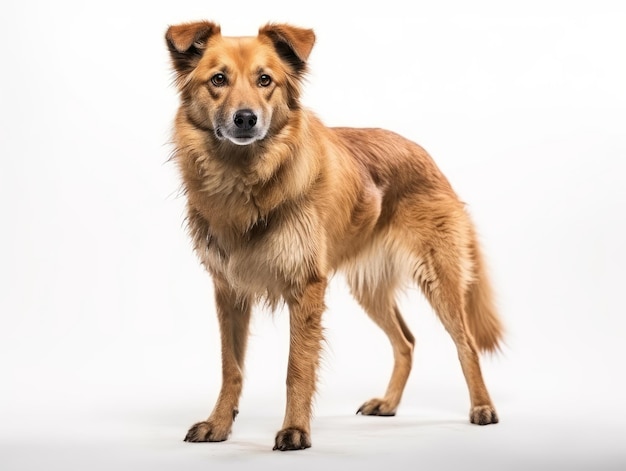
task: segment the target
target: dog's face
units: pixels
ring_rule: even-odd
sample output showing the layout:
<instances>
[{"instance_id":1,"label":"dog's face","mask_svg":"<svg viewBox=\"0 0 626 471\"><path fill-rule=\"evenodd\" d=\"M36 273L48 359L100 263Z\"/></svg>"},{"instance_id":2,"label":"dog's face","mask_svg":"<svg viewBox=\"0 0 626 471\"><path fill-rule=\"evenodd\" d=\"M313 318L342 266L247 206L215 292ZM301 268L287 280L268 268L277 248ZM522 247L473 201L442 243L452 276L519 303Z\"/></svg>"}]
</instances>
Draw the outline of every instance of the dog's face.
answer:
<instances>
[{"instance_id":1,"label":"dog's face","mask_svg":"<svg viewBox=\"0 0 626 471\"><path fill-rule=\"evenodd\" d=\"M209 22L193 23L171 26L166 33L166 40L176 75L176 80L181 96L182 105L189 121L197 128L213 133L218 140L242 146L250 145L265 138L288 123L290 111L298 107L301 80L306 71L306 62L315 41L314 31L283 24L269 24L261 28L257 37L225 37L221 35L219 26Z\"/></svg>"}]
</instances>

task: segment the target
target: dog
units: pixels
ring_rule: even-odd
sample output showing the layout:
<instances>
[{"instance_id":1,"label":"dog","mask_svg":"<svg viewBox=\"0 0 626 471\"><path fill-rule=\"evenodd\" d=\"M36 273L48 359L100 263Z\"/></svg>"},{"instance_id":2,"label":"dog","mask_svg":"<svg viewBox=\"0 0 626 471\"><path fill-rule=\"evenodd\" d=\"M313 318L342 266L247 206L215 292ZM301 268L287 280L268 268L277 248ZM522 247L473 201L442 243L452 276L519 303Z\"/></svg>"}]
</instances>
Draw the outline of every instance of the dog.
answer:
<instances>
[{"instance_id":1,"label":"dog","mask_svg":"<svg viewBox=\"0 0 626 471\"><path fill-rule=\"evenodd\" d=\"M290 341L286 387L286 409L282 429L275 435L274 450L297 450L311 447L312 404L323 336L321 321L329 276L342 271L353 296L389 339L393 347L394 365L385 395L362 403L356 414L395 416L411 369L415 340L396 305L396 293L408 282L417 284L455 343L470 397L470 423L485 425L499 422L481 373L479 352L499 350L504 329L492 301L492 291L473 222L445 176L422 147L388 130L325 126L299 99L315 39L315 31L288 24L268 23L260 28L256 37L222 37L220 25L208 20L169 26L165 35L180 103L173 125L173 152L186 198L188 230L196 253L212 279L221 337L222 384L214 409L207 419L190 427L185 442L218 442L228 439L236 416L243 383L244 362L251 310L260 302L272 307L285 304L289 309Z\"/></svg>"}]
</instances>

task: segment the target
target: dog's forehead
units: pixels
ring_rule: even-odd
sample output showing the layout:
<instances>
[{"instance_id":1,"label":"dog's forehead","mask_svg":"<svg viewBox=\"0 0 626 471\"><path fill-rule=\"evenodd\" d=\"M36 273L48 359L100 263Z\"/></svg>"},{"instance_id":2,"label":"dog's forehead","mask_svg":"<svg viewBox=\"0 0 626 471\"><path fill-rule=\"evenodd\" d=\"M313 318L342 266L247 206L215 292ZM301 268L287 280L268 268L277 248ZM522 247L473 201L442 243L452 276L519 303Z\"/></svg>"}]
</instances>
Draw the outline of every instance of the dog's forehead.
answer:
<instances>
[{"instance_id":1,"label":"dog's forehead","mask_svg":"<svg viewBox=\"0 0 626 471\"><path fill-rule=\"evenodd\" d=\"M256 36L221 36L216 38L209 43L202 62L207 66L213 67L218 66L220 62L227 63L232 66L236 65L240 68L246 68L255 65L272 63L276 57L276 53L273 47L265 41Z\"/></svg>"}]
</instances>

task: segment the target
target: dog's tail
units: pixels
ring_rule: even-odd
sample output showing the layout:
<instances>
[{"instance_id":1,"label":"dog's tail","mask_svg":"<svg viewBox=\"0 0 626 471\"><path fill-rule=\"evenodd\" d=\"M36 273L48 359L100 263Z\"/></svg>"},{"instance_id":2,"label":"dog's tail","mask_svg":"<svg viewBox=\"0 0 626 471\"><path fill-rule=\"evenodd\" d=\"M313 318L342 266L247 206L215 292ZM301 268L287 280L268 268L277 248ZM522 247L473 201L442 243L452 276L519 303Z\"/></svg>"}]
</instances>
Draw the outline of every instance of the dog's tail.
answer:
<instances>
[{"instance_id":1,"label":"dog's tail","mask_svg":"<svg viewBox=\"0 0 626 471\"><path fill-rule=\"evenodd\" d=\"M483 351L494 352L499 351L504 331L502 323L497 313L494 303L492 290L478 240L474 230L472 230L470 248L473 265L473 279L466 291L465 304L466 315L469 328L479 349Z\"/></svg>"}]
</instances>

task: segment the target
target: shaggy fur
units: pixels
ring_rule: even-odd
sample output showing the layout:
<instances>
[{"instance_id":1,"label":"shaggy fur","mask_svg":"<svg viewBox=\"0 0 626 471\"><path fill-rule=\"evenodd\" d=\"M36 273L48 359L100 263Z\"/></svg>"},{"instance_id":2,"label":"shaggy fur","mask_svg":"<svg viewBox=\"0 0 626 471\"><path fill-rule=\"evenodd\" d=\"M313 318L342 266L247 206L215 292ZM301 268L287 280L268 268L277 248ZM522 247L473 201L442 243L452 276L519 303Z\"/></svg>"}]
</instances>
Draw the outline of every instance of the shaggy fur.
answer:
<instances>
[{"instance_id":1,"label":"shaggy fur","mask_svg":"<svg viewBox=\"0 0 626 471\"><path fill-rule=\"evenodd\" d=\"M268 24L254 37L223 37L217 24L205 21L171 26L165 35L181 100L174 129L175 155L187 197L189 229L197 254L214 281L216 303L221 333L223 380L218 400L208 419L190 428L186 441L224 441L230 434L242 388L245 350L251 311L256 302L286 303L290 312L290 347L287 377L287 401L283 427L276 435L274 450L292 450L310 447L311 403L315 388L322 335L321 319L327 282L332 273L342 270L356 299L391 340L395 362L386 394L363 403L357 412L368 415L395 415L411 368L415 340L397 308L396 293L408 280L419 286L455 342L470 395L470 422L483 425L498 422L479 367L479 350L496 350L503 329L492 304L491 293L474 228L462 203L424 148L396 134L382 129L328 128L300 103L301 86L315 38L313 31L284 24Z\"/></svg>"}]
</instances>

